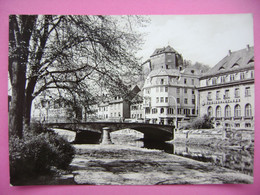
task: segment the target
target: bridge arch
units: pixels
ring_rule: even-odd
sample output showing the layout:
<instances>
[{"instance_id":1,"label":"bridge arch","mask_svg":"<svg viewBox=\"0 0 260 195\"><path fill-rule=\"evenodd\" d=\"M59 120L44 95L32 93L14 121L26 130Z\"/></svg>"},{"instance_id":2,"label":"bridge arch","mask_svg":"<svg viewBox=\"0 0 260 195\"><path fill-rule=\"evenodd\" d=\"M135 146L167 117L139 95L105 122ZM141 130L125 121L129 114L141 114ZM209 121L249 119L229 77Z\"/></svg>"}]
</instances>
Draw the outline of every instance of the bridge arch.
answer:
<instances>
[{"instance_id":1,"label":"bridge arch","mask_svg":"<svg viewBox=\"0 0 260 195\"><path fill-rule=\"evenodd\" d=\"M78 140L82 140L81 141L85 140L89 141L94 140L95 144L96 143L98 138L99 140L102 135L102 129L106 127L110 128L109 129L109 132L113 132L118 131L124 129L133 129L140 132L144 134L144 139L154 140L159 141L165 141L172 140L174 136L173 133L174 135L173 128L175 127L168 125L151 124L143 123L131 123L111 122L89 122L85 123L51 123L47 124L48 127L65 129L70 130L78 132L77 133Z\"/></svg>"}]
</instances>

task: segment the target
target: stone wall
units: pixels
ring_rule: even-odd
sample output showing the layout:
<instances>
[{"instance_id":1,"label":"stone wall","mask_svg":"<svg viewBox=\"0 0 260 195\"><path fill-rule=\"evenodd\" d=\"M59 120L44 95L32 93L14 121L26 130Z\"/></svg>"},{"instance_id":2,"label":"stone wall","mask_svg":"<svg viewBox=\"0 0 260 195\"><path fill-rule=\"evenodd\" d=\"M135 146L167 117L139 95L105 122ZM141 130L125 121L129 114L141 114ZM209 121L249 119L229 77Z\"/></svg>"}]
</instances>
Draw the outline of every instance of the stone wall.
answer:
<instances>
[{"instance_id":1,"label":"stone wall","mask_svg":"<svg viewBox=\"0 0 260 195\"><path fill-rule=\"evenodd\" d=\"M253 145L254 139L254 130L240 129L202 129L200 130L179 130L175 132L174 138L174 142L178 143L191 144L201 145L214 146L219 145L217 146L232 147L250 147Z\"/></svg>"}]
</instances>

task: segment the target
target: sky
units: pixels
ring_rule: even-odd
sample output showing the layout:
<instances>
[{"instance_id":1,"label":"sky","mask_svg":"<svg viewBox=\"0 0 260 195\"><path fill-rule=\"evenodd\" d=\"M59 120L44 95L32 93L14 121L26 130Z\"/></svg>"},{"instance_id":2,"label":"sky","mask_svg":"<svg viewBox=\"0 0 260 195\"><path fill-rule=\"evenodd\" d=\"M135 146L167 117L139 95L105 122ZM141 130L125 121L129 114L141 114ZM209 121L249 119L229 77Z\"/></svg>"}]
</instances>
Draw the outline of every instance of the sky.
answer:
<instances>
[{"instance_id":1,"label":"sky","mask_svg":"<svg viewBox=\"0 0 260 195\"><path fill-rule=\"evenodd\" d=\"M215 65L228 54L229 50L234 51L246 48L247 45L254 46L253 33L253 16L250 14L230 14L228 15L155 15L149 16L151 20L147 27L140 29L141 33L145 33L144 40L145 42L142 48L138 53L138 57L142 57L143 62L149 58L156 48L161 48L169 45L182 55L185 60L191 60L193 63L198 62L211 66L211 67Z\"/></svg>"}]
</instances>

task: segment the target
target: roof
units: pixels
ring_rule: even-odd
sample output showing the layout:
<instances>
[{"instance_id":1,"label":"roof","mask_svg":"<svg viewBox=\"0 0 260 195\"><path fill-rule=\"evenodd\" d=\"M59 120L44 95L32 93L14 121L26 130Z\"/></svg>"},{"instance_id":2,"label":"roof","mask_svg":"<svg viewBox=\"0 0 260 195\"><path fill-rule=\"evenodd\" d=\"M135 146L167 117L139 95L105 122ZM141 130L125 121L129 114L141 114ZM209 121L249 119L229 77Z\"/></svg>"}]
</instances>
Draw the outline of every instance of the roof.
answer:
<instances>
[{"instance_id":1,"label":"roof","mask_svg":"<svg viewBox=\"0 0 260 195\"><path fill-rule=\"evenodd\" d=\"M204 74L203 75L202 77L213 76L213 75L222 74L227 72L236 71L243 69L250 68L254 67L254 47L250 47L248 46L247 48L232 52L230 50L230 54L225 57L212 68Z\"/></svg>"},{"instance_id":2,"label":"roof","mask_svg":"<svg viewBox=\"0 0 260 195\"><path fill-rule=\"evenodd\" d=\"M172 48L172 47L168 45L167 47L159 48L156 49L151 56L151 57L158 54L165 53L171 53L169 52L177 53L177 51Z\"/></svg>"},{"instance_id":3,"label":"roof","mask_svg":"<svg viewBox=\"0 0 260 195\"><path fill-rule=\"evenodd\" d=\"M156 69L154 70L149 73L148 77L163 76L179 76L180 74L179 70L177 69Z\"/></svg>"}]
</instances>

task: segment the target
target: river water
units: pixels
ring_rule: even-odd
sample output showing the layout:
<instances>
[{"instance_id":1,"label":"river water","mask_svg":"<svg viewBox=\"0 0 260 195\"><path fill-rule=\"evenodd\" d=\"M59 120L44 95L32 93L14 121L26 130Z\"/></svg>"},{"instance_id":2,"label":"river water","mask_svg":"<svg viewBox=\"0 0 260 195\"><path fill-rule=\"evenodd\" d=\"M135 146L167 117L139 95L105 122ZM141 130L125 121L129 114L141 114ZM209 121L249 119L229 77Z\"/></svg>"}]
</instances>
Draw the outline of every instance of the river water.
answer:
<instances>
[{"instance_id":1,"label":"river water","mask_svg":"<svg viewBox=\"0 0 260 195\"><path fill-rule=\"evenodd\" d=\"M156 149L161 150L167 153L193 159L199 161L206 162L210 162L216 166L220 166L234 170L248 175L253 176L253 162L254 156L253 152L245 150L235 150L219 148L214 148L198 146L194 146L182 144L178 144L149 142L142 140L143 134L137 131L129 129L117 131L111 133L111 139L114 144L122 145L126 145L133 146L141 148ZM69 141L73 141L75 138L75 132L60 130L54 130L59 134L65 137Z\"/></svg>"},{"instance_id":2,"label":"river water","mask_svg":"<svg viewBox=\"0 0 260 195\"><path fill-rule=\"evenodd\" d=\"M253 176L253 162L254 156L253 152L245 150L235 150L219 148L215 148L198 146L194 146L182 144L179 144L148 142L141 139L143 135L137 131L131 130L124 130L120 131L111 133L111 139L114 144L125 145L133 146L142 148L155 149L162 150L167 153L193 159L199 161L206 162L210 162L216 166L220 166L234 170L248 175Z\"/></svg>"}]
</instances>

